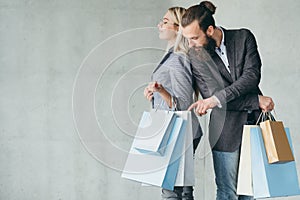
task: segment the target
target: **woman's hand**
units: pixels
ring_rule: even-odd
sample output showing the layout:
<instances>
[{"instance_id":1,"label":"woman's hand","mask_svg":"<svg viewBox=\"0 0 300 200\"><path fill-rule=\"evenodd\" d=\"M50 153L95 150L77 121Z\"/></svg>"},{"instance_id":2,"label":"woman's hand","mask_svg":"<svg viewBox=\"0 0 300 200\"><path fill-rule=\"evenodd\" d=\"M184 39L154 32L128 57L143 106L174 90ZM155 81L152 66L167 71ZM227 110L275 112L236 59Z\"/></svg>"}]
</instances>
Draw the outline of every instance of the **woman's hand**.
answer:
<instances>
[{"instance_id":1,"label":"woman's hand","mask_svg":"<svg viewBox=\"0 0 300 200\"><path fill-rule=\"evenodd\" d=\"M158 82L151 82L144 90L144 96L150 101L151 101L153 97L153 93L155 92L159 92L163 89L162 85L157 83Z\"/></svg>"},{"instance_id":2,"label":"woman's hand","mask_svg":"<svg viewBox=\"0 0 300 200\"><path fill-rule=\"evenodd\" d=\"M153 97L153 92L149 89L151 88L147 87L144 89L144 95L146 98L147 99L150 101L151 101Z\"/></svg>"},{"instance_id":3,"label":"woman's hand","mask_svg":"<svg viewBox=\"0 0 300 200\"><path fill-rule=\"evenodd\" d=\"M145 88L144 92L144 96L150 101L152 101L153 95L154 92L158 92L170 108L172 108L172 98L170 94L166 91L162 85L156 82L152 82Z\"/></svg>"}]
</instances>

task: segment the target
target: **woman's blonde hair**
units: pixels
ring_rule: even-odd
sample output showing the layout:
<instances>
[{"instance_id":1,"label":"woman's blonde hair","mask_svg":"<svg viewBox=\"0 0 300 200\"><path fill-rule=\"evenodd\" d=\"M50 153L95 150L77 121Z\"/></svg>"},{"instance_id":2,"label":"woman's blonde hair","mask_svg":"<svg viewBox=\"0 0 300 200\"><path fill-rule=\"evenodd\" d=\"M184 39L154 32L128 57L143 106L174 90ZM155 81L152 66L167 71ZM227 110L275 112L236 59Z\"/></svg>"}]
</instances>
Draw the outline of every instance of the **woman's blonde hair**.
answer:
<instances>
[{"instance_id":1,"label":"woman's blonde hair","mask_svg":"<svg viewBox=\"0 0 300 200\"><path fill-rule=\"evenodd\" d=\"M182 32L181 24L182 16L185 14L186 10L185 8L181 7L172 7L168 9L168 10L171 15L172 19L175 23L179 27L176 40L174 47L174 52L181 52L186 54L188 51L188 43L187 39L183 37Z\"/></svg>"}]
</instances>

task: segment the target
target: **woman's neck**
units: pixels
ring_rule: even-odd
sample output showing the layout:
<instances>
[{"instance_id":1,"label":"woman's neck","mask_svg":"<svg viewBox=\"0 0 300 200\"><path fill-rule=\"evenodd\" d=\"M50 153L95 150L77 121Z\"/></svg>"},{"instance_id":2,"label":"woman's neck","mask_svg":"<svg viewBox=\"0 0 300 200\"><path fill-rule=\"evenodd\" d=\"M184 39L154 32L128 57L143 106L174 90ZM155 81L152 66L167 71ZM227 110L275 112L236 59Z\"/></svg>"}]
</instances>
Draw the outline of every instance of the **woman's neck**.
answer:
<instances>
[{"instance_id":1,"label":"woman's neck","mask_svg":"<svg viewBox=\"0 0 300 200\"><path fill-rule=\"evenodd\" d=\"M174 46L175 44L176 39L172 40L169 40L167 46L167 48L168 50Z\"/></svg>"}]
</instances>

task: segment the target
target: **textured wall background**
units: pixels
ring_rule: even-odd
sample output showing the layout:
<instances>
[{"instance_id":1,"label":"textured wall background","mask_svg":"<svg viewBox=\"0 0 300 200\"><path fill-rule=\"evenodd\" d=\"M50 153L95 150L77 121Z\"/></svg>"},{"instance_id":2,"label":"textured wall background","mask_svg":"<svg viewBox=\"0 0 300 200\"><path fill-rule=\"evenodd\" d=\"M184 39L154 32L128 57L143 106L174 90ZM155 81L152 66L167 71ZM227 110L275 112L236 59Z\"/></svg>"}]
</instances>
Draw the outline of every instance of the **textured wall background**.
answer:
<instances>
[{"instance_id":1,"label":"textured wall background","mask_svg":"<svg viewBox=\"0 0 300 200\"><path fill-rule=\"evenodd\" d=\"M120 178L120 169L131 141L130 135L134 130L141 112L150 107L142 96L142 88L149 80L149 74L163 54L164 43L158 40L156 29L143 27L154 27L169 7L176 5L189 6L199 1L160 1L150 0L146 1L70 0L51 1L39 0L0 0L0 89L1 93L0 104L0 200L63 199L71 200L122 199L160 199L160 189L151 187L141 187L136 183ZM217 7L216 22L226 28L246 27L251 29L256 36L263 63L263 75L261 85L265 95L272 96L276 103L277 114L291 130L297 162L300 158L299 133L300 70L299 51L300 44L298 38L300 28L298 24L300 1L295 0L279 1L214 0ZM196 199L212 200L215 194L214 177L210 154L206 154L207 145L204 140L196 155L197 179L195 190ZM206 127L205 118L200 118L202 125ZM300 197L290 197L284 199L299 199ZM298 173L300 168L298 161Z\"/></svg>"}]
</instances>

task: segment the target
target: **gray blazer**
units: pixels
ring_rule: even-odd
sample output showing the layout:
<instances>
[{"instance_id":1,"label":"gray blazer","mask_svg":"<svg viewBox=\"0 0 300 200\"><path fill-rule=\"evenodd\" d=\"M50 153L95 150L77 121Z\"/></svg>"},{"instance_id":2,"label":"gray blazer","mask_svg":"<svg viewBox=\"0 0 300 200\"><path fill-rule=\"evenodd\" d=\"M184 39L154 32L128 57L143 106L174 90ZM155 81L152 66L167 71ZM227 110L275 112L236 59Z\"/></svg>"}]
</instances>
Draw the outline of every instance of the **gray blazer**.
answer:
<instances>
[{"instance_id":1,"label":"gray blazer","mask_svg":"<svg viewBox=\"0 0 300 200\"><path fill-rule=\"evenodd\" d=\"M260 111L259 106L258 96L261 92L258 86L261 78L261 60L258 52L255 37L248 29L232 30L223 29L225 36L225 43L229 65L230 73L226 70L225 66L219 56L215 53L208 55L202 48L191 49L189 53L192 64L192 69L195 80L201 94L204 99L215 95L220 101L222 108L217 107L212 110L210 118L209 130L210 142L214 150L232 152L236 150L240 147L242 135L243 127L249 120L250 112L253 122L257 119Z\"/></svg>"},{"instance_id":2,"label":"gray blazer","mask_svg":"<svg viewBox=\"0 0 300 200\"><path fill-rule=\"evenodd\" d=\"M172 47L164 57L160 63L155 69L151 77L152 81L156 81L161 84L169 93L172 97L174 102L176 105L177 110L187 110L189 106L193 103L194 84L192 74L190 62L187 56L182 54L172 52L174 51ZM202 134L202 130L196 116L192 111L192 119L193 133L194 139L200 138ZM154 92L154 108L160 105L160 109L169 110L169 108L167 104L158 93ZM195 143L194 147L198 145Z\"/></svg>"}]
</instances>

